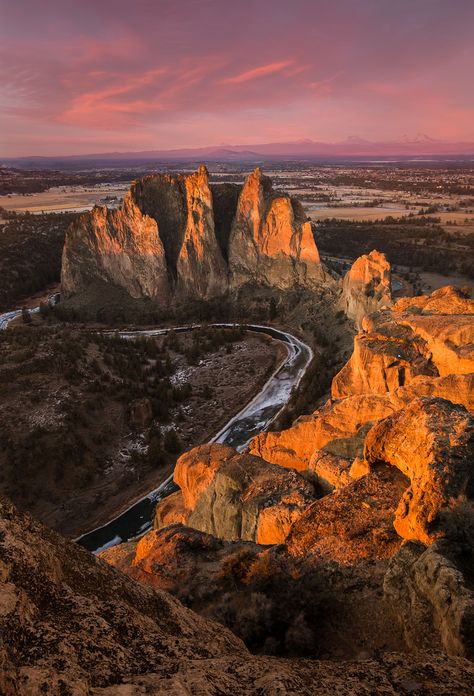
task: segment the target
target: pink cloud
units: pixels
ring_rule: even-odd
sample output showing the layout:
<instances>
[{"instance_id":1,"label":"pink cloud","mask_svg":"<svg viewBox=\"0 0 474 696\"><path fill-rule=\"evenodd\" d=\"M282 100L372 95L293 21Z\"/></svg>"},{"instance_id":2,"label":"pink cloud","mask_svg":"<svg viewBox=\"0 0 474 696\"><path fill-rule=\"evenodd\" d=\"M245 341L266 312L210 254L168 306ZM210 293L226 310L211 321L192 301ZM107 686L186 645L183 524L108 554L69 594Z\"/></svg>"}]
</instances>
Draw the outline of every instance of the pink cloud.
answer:
<instances>
[{"instance_id":1,"label":"pink cloud","mask_svg":"<svg viewBox=\"0 0 474 696\"><path fill-rule=\"evenodd\" d=\"M286 68L292 65L294 61L288 60L284 61L276 62L254 68L241 73L235 76L221 80L221 84L240 84L271 75L282 72Z\"/></svg>"},{"instance_id":2,"label":"pink cloud","mask_svg":"<svg viewBox=\"0 0 474 696\"><path fill-rule=\"evenodd\" d=\"M425 132L438 139L446 136L474 141L474 96L472 89L474 3L470 0L357 0L291 0L241 0L237 3L224 3L220 0L136 0L132 9L129 0L47 0L21 0L4 4L0 26L0 155L83 151L95 149L161 148L239 142L247 143L302 138L342 141L350 132L372 140L396 138L405 133Z\"/></svg>"}]
</instances>

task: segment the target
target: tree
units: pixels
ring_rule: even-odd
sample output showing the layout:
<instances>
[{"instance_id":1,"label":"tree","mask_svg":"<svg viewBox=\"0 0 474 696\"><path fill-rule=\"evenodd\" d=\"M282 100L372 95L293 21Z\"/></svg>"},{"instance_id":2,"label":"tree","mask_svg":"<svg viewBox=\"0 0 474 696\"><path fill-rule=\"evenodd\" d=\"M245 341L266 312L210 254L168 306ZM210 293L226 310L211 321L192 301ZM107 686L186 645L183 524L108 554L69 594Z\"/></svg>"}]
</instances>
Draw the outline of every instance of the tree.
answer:
<instances>
[{"instance_id":1,"label":"tree","mask_svg":"<svg viewBox=\"0 0 474 696\"><path fill-rule=\"evenodd\" d=\"M166 432L164 439L164 450L172 454L178 454L181 450L182 445L178 436L174 429L171 429Z\"/></svg>"},{"instance_id":2,"label":"tree","mask_svg":"<svg viewBox=\"0 0 474 696\"><path fill-rule=\"evenodd\" d=\"M278 315L277 304L275 298L272 296L269 303L269 318L270 320L274 320Z\"/></svg>"},{"instance_id":3,"label":"tree","mask_svg":"<svg viewBox=\"0 0 474 696\"><path fill-rule=\"evenodd\" d=\"M32 320L31 315L29 311L26 307L22 307L21 313L22 319L24 324L31 324Z\"/></svg>"}]
</instances>

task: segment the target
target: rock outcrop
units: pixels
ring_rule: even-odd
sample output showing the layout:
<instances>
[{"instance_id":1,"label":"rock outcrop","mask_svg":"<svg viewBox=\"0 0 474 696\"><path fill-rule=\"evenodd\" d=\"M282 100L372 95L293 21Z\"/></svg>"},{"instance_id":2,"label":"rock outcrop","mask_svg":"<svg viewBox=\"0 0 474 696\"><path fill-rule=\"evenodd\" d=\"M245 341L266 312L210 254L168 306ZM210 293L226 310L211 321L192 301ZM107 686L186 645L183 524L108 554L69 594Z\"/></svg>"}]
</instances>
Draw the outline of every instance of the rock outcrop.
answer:
<instances>
[{"instance_id":1,"label":"rock outcrop","mask_svg":"<svg viewBox=\"0 0 474 696\"><path fill-rule=\"evenodd\" d=\"M441 513L448 508L450 502L464 496L474 497L474 419L463 407L441 399L421 398L412 401L409 406L378 422L368 433L365 440L365 459L371 466L383 462L395 466L410 479L411 484L400 501L395 515L394 526L399 535L403 538L429 544L440 535L444 534L444 529L439 525Z\"/></svg>"},{"instance_id":2,"label":"rock outcrop","mask_svg":"<svg viewBox=\"0 0 474 696\"><path fill-rule=\"evenodd\" d=\"M380 311L363 320L373 333L361 332L355 339L353 356L332 382L332 399L311 415L302 416L287 431L262 433L249 444L250 453L274 464L313 474L322 491L327 492L342 488L369 471L371 465L382 462L396 465L413 482L400 501L394 526L402 537L431 543L436 535L433 523L452 497L471 493L472 481L468 473L468 461L471 456L471 418L467 412L474 410L474 303L464 298L458 290L448 287L435 292L430 296L402 300L390 310ZM382 452L385 441L392 454Z\"/></svg>"},{"instance_id":3,"label":"rock outcrop","mask_svg":"<svg viewBox=\"0 0 474 696\"><path fill-rule=\"evenodd\" d=\"M177 291L181 296L206 298L216 296L224 293L228 285L226 266L219 247L215 232L212 196L208 181L208 173L205 167L200 167L198 173L187 176L183 179L185 189L187 217L183 241L177 262Z\"/></svg>"},{"instance_id":4,"label":"rock outcrop","mask_svg":"<svg viewBox=\"0 0 474 696\"><path fill-rule=\"evenodd\" d=\"M320 559L335 561L343 565L354 565L367 559L378 560L391 557L400 547L402 541L394 529L393 524L397 505L407 485L407 479L398 472L382 467L314 502L299 518L293 525L286 540L289 555L303 557L312 553Z\"/></svg>"},{"instance_id":5,"label":"rock outcrop","mask_svg":"<svg viewBox=\"0 0 474 696\"><path fill-rule=\"evenodd\" d=\"M247 179L240 194L230 236L229 247L229 264L231 276L231 282L234 287L247 283L261 283L285 290L298 285L310 287L321 283L325 276L322 267L310 224L301 205L295 200L286 195L276 194L272 189L271 180L257 168Z\"/></svg>"},{"instance_id":6,"label":"rock outcrop","mask_svg":"<svg viewBox=\"0 0 474 696\"><path fill-rule=\"evenodd\" d=\"M140 582L151 587L171 592L184 602L189 596L202 597L208 592L214 593L217 586L223 593L229 580L226 576L225 567L231 558L245 555L250 559L256 557L264 548L250 542L229 542L181 524L171 524L161 529L150 531L140 539L117 545L101 552L100 557Z\"/></svg>"},{"instance_id":7,"label":"rock outcrop","mask_svg":"<svg viewBox=\"0 0 474 696\"><path fill-rule=\"evenodd\" d=\"M354 263L343 279L341 305L348 318L354 321L357 329L361 328L363 317L381 308L392 304L391 285L391 267L384 254L374 250L368 254L359 257Z\"/></svg>"},{"instance_id":8,"label":"rock outcrop","mask_svg":"<svg viewBox=\"0 0 474 696\"><path fill-rule=\"evenodd\" d=\"M387 696L404 696L427 693L431 696L444 696L448 684L450 696L466 696L471 693L474 674L472 662L429 652L413 655L389 653L370 659L347 661L292 660L252 655L229 630L190 611L165 592L145 587L16 510L8 503L0 501L0 692L6 696L66 696L110 696L147 694L151 696L187 693L253 696L257 693L284 693L290 696L325 696L329 692L345 696L382 692ZM216 542L189 538L189 542L212 552Z\"/></svg>"},{"instance_id":9,"label":"rock outcrop","mask_svg":"<svg viewBox=\"0 0 474 696\"><path fill-rule=\"evenodd\" d=\"M430 378L429 382L436 389L433 377L446 377L450 375L472 375L474 371L474 301L465 299L456 288L449 286L436 291L432 295L413 298L401 298L390 311L376 312L363 320L363 330L355 339L353 356L333 380L332 389L333 399L356 394L390 392L397 388L417 383L417 388L422 388L421 375ZM439 386L445 390L450 386L448 379ZM469 383L470 377L466 377L465 384ZM456 397L456 387L451 396Z\"/></svg>"},{"instance_id":10,"label":"rock outcrop","mask_svg":"<svg viewBox=\"0 0 474 696\"><path fill-rule=\"evenodd\" d=\"M174 473L174 481L180 488L180 494L175 495L171 503L166 500L158 504L155 517L155 526L179 521L191 527L223 539L255 541L261 544L275 544L284 540L292 523L314 499L313 486L294 471L274 466L256 457L239 453L225 445L212 444L197 447L181 456L176 465Z\"/></svg>"},{"instance_id":11,"label":"rock outcrop","mask_svg":"<svg viewBox=\"0 0 474 696\"><path fill-rule=\"evenodd\" d=\"M133 298L149 298L159 304L166 305L172 297L184 301L188 298L207 299L221 295L246 283L262 284L287 290L299 285L311 289L331 279L323 271L309 222L301 205L287 195L274 193L270 179L258 169L249 176L239 194L239 187L228 184L210 186L206 168L201 166L196 174L184 175L157 174L144 177L133 184L120 209L95 208L79 217L68 232L63 252L62 291L64 298L81 293L98 281L122 288Z\"/></svg>"},{"instance_id":12,"label":"rock outcrop","mask_svg":"<svg viewBox=\"0 0 474 696\"><path fill-rule=\"evenodd\" d=\"M183 659L194 660L247 655L243 644L227 630L207 621L187 610L175 599L163 592L156 592L135 583L77 545L46 529L27 515L20 514L6 501L0 500L0 692L6 696L38 696L45 693L55 696L67 693L83 696L112 685L116 688L132 674L137 675L160 670Z\"/></svg>"},{"instance_id":13,"label":"rock outcrop","mask_svg":"<svg viewBox=\"0 0 474 696\"><path fill-rule=\"evenodd\" d=\"M148 297L160 304L168 303L170 290L164 246L158 232L157 221L141 211L130 191L125 198L121 210L109 210L105 207L96 207L90 212L84 213L72 224L67 233L63 251L61 280L62 294L66 297L79 292L98 280L120 286L133 298Z\"/></svg>"},{"instance_id":14,"label":"rock outcrop","mask_svg":"<svg viewBox=\"0 0 474 696\"><path fill-rule=\"evenodd\" d=\"M439 649L440 645L449 655L459 655L474 660L474 594L469 578L462 568L462 563L467 560L472 567L472 558L466 556L456 544L442 540L427 548L421 544L407 542L391 560L384 581L384 592L388 600L395 608L397 617L403 628L406 643L412 650L429 649Z\"/></svg>"},{"instance_id":15,"label":"rock outcrop","mask_svg":"<svg viewBox=\"0 0 474 696\"><path fill-rule=\"evenodd\" d=\"M350 460L363 455L365 434L376 421L393 413L395 409L388 399L378 395L370 396L369 394L335 401L329 401L320 409L310 415L300 417L291 428L278 432L261 433L249 443L249 452L272 463L302 471L308 469L315 452L320 450L345 459Z\"/></svg>"}]
</instances>

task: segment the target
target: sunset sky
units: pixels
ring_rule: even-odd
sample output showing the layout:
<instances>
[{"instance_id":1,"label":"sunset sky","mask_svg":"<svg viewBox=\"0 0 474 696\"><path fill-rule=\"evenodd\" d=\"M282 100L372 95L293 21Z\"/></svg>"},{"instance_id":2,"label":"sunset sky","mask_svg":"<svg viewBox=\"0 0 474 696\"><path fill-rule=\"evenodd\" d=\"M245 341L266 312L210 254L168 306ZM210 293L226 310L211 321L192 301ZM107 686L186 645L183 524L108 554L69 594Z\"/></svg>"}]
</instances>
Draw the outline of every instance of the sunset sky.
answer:
<instances>
[{"instance_id":1,"label":"sunset sky","mask_svg":"<svg viewBox=\"0 0 474 696\"><path fill-rule=\"evenodd\" d=\"M424 133L433 138L452 141L474 141L474 0L0 0L0 156L99 152L298 140L304 138L333 143L354 136L376 141L396 140Z\"/></svg>"}]
</instances>

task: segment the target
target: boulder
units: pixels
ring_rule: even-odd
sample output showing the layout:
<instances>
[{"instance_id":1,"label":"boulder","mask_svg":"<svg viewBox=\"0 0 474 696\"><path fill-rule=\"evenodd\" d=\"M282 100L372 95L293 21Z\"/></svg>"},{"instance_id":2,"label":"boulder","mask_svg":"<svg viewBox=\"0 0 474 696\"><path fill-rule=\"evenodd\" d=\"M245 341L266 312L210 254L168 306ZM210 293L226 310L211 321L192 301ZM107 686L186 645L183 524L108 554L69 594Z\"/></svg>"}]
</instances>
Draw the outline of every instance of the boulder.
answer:
<instances>
[{"instance_id":1,"label":"boulder","mask_svg":"<svg viewBox=\"0 0 474 696\"><path fill-rule=\"evenodd\" d=\"M396 470L392 471L385 466L378 469L316 501L305 511L293 525L287 537L286 543L289 555L302 557L312 554L318 558L337 562L342 565L353 565L368 560L381 560L391 557L400 547L402 541L393 528L393 522L397 505L408 483L407 479Z\"/></svg>"},{"instance_id":2,"label":"boulder","mask_svg":"<svg viewBox=\"0 0 474 696\"><path fill-rule=\"evenodd\" d=\"M313 472L322 491L329 493L348 484L352 481L351 470L351 460L337 456L323 450L316 450L312 455L309 462L309 470Z\"/></svg>"},{"instance_id":3,"label":"boulder","mask_svg":"<svg viewBox=\"0 0 474 696\"><path fill-rule=\"evenodd\" d=\"M183 496L181 491L176 491L162 500L155 508L154 517L154 527L157 529L180 523L184 525L187 518L187 511L184 505Z\"/></svg>"},{"instance_id":4,"label":"boulder","mask_svg":"<svg viewBox=\"0 0 474 696\"><path fill-rule=\"evenodd\" d=\"M192 597L194 603L198 603L201 596L214 595L216 586L224 593L229 580L227 574L231 573L230 558L246 555L250 558L256 557L263 548L250 542L232 542L223 540L181 524L171 524L167 527L148 532L141 539L114 546L100 553L100 557L107 562L133 578L151 587L168 591L182 600ZM226 565L230 566L226 571Z\"/></svg>"},{"instance_id":5,"label":"boulder","mask_svg":"<svg viewBox=\"0 0 474 696\"><path fill-rule=\"evenodd\" d=\"M238 453L226 445L212 444L197 447L181 456L175 466L174 481L181 489L179 495L175 495L171 506L166 500L158 504L155 516L155 528L171 520L181 519L188 526L226 540L246 540L266 544L279 543L284 540L292 523L314 499L313 486L295 471L280 468L253 456Z\"/></svg>"},{"instance_id":6,"label":"boulder","mask_svg":"<svg viewBox=\"0 0 474 696\"><path fill-rule=\"evenodd\" d=\"M451 500L466 495L470 497L474 492L474 471L472 465L474 457L474 419L465 408L442 399L425 397L415 399L405 408L382 420L373 426L366 436L364 452L366 461L373 466L382 462L395 466L410 480L411 484L404 494L397 508L394 525L399 535L408 540L417 540L428 544L444 533L440 521L440 513L447 509Z\"/></svg>"}]
</instances>

